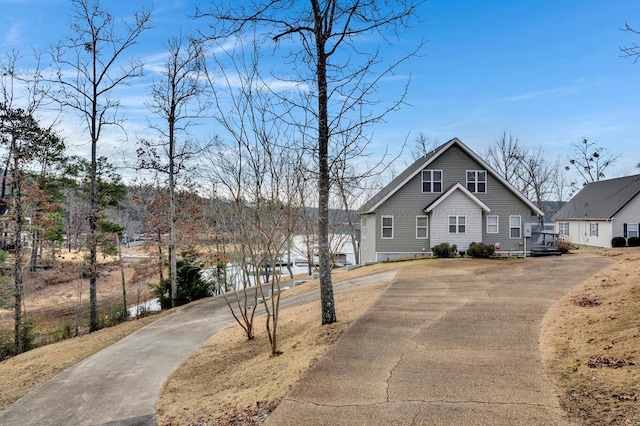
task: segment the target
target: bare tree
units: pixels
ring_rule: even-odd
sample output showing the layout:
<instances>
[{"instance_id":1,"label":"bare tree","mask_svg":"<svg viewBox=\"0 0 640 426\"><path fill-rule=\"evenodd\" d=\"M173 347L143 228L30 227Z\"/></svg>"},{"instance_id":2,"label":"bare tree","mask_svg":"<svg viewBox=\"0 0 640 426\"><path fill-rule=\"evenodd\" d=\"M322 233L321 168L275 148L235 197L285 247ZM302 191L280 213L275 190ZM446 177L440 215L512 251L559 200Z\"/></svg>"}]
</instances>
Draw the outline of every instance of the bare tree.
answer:
<instances>
[{"instance_id":1,"label":"bare tree","mask_svg":"<svg viewBox=\"0 0 640 426\"><path fill-rule=\"evenodd\" d=\"M623 46L619 47L621 52L621 56L625 58L631 58L633 61L633 63L637 63L640 58L640 45L634 42L627 46ZM625 21L625 26L621 30L632 33L636 35L640 35L640 31L632 27Z\"/></svg>"},{"instance_id":2,"label":"bare tree","mask_svg":"<svg viewBox=\"0 0 640 426\"><path fill-rule=\"evenodd\" d=\"M28 184L30 168L39 162L46 163L47 153L52 151L54 146L64 151L64 145L53 130L53 126L42 128L35 115L42 111L49 89L43 83L39 68L39 57L34 71L18 71L18 64L21 58L18 52L12 51L7 54L6 60L0 62L0 144L6 148L7 158L3 175L1 200L3 209L1 215L11 211L13 240L9 244L13 247L14 255L13 277L14 281L14 331L15 353L19 354L26 350L23 339L23 329L24 321L22 308L24 287L25 249L23 242L23 233L26 229L27 201L28 195L35 199L38 194L26 194L24 190ZM11 203L7 203L7 183L10 183Z\"/></svg>"},{"instance_id":3,"label":"bare tree","mask_svg":"<svg viewBox=\"0 0 640 426\"><path fill-rule=\"evenodd\" d=\"M169 211L169 268L172 306L174 306L177 295L176 224L177 219L176 208L176 190L178 176L185 172L189 163L204 148L187 139L180 141L180 133L188 137L190 127L194 125L194 121L202 116L206 106L202 101L205 94L205 88L200 79L204 70L204 59L200 45L181 36L171 38L168 43L168 54L162 74L163 80L152 84L152 100L148 106L152 112L163 120L163 125L151 125L160 135L160 141L141 140L138 152L139 160L138 169L151 169L167 176Z\"/></svg>"},{"instance_id":4,"label":"bare tree","mask_svg":"<svg viewBox=\"0 0 640 426\"><path fill-rule=\"evenodd\" d=\"M573 148L572 158L569 159L569 165L565 166L565 170L573 170L577 171L582 180L582 185L592 182L598 181L605 177L605 172L608 167L616 161L617 157L612 156L606 148L597 145L596 142L589 141L586 137L579 142L575 142L571 144ZM572 187L577 188L577 182L572 182Z\"/></svg>"},{"instance_id":5,"label":"bare tree","mask_svg":"<svg viewBox=\"0 0 640 426\"><path fill-rule=\"evenodd\" d=\"M541 146L534 150L524 150L515 158L519 161L520 165L517 169L518 180L523 183L523 193L536 204L536 206L542 210L546 210L545 203L553 192L557 181L557 175L559 167L558 161L553 162L548 159ZM543 218L538 218L542 230Z\"/></svg>"},{"instance_id":6,"label":"bare tree","mask_svg":"<svg viewBox=\"0 0 640 426\"><path fill-rule=\"evenodd\" d=\"M273 103L272 93L257 73L258 56L255 43L253 49L245 51L239 44L239 54L222 51L214 57L220 81L216 83L212 72L207 73L219 114L217 118L230 140L229 145L221 143L209 158L210 176L232 208L231 218L220 217L236 244L234 262L240 270L234 275L241 282L231 297L225 297L235 319L243 328L248 339L253 339L253 319L259 293L267 316L267 326L271 355L280 354L277 339L280 292L280 273L276 270L290 259L283 259L296 224L299 209L296 185L300 182L299 153L294 147L293 133L282 121L272 119L278 108ZM252 304L247 289L251 285L250 276L254 276L255 290ZM267 283L268 294L263 283Z\"/></svg>"},{"instance_id":7,"label":"bare tree","mask_svg":"<svg viewBox=\"0 0 640 426\"><path fill-rule=\"evenodd\" d=\"M380 43L391 43L388 37L401 33L415 16L421 0L384 1L370 0L311 0L294 4L283 0L255 0L248 3L212 3L210 12L197 11L197 17L214 17L210 38L220 39L242 34L248 27L253 26L286 50L287 63L294 72L282 77L286 82L297 81L301 91L305 82L313 82L313 88L309 87L298 99L288 98L292 109L301 111L291 117L311 117L311 120L300 119L299 126L315 144L309 147L317 159L319 203L318 234L322 319L322 325L336 322L336 316L332 285L329 241L330 151L331 139L340 133L358 127L364 127L380 121L389 112L398 109L403 102L407 89L383 108L376 108L380 101L375 93L382 79L392 73L403 60L415 54L415 50L395 61L384 60L379 50L358 49L358 43L368 36L377 36Z\"/></svg>"},{"instance_id":8,"label":"bare tree","mask_svg":"<svg viewBox=\"0 0 640 426\"><path fill-rule=\"evenodd\" d=\"M103 8L98 0L71 0L74 9L70 19L71 35L55 46L51 54L56 70L54 80L59 86L53 98L64 108L69 108L74 111L84 120L91 144L90 201L89 229L88 244L90 253L89 266L90 308L90 332L99 329L97 305L97 234L100 212L98 200L97 175L98 145L104 128L108 126L121 126L123 119L118 113L119 100L112 97L115 89L127 84L131 79L142 76L142 61L133 60L127 63L124 57L125 53L135 44L143 31L149 27L151 11L145 10L135 13L133 21L124 21L117 26L113 16Z\"/></svg>"},{"instance_id":9,"label":"bare tree","mask_svg":"<svg viewBox=\"0 0 640 426\"><path fill-rule=\"evenodd\" d=\"M553 194L555 199L559 202L564 201L567 194L567 190L570 186L569 183L566 169L559 166L555 175L555 181L553 184Z\"/></svg>"},{"instance_id":10,"label":"bare tree","mask_svg":"<svg viewBox=\"0 0 640 426\"><path fill-rule=\"evenodd\" d=\"M420 132L414 141L414 148L411 153L411 156L414 161L424 156L433 150L437 146L437 142L432 140L424 133Z\"/></svg>"},{"instance_id":11,"label":"bare tree","mask_svg":"<svg viewBox=\"0 0 640 426\"><path fill-rule=\"evenodd\" d=\"M526 149L521 146L517 137L514 137L510 132L507 136L506 130L498 140L497 138L493 145L489 147L484 156L491 167L495 170L506 180L519 190L524 191L525 187L524 183L519 179L522 174L521 168L522 166L521 160L527 156Z\"/></svg>"}]
</instances>

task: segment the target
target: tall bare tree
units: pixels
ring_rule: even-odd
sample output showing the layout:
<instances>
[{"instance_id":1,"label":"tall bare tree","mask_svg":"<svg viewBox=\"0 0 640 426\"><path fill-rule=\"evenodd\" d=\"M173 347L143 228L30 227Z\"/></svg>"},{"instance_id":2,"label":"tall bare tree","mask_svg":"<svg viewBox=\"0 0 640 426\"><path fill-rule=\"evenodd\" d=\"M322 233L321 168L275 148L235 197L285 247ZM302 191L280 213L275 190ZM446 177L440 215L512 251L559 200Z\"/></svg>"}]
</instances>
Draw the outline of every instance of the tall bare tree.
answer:
<instances>
[{"instance_id":1,"label":"tall bare tree","mask_svg":"<svg viewBox=\"0 0 640 426\"><path fill-rule=\"evenodd\" d=\"M530 199L542 210L547 210L545 203L553 193L556 185L558 181L557 176L560 165L558 161L551 161L546 155L541 146L536 149L523 150L517 158L521 165L517 170L519 179L523 184L524 194ZM543 221L543 217L537 217L542 230Z\"/></svg>"},{"instance_id":2,"label":"tall bare tree","mask_svg":"<svg viewBox=\"0 0 640 426\"><path fill-rule=\"evenodd\" d=\"M526 156L526 149L521 146L517 137L514 137L511 133L507 134L505 130L500 138L496 139L495 143L488 148L484 156L488 163L506 180L519 190L524 191L524 187L523 182L519 181L519 176L523 175L520 169L522 166L521 160Z\"/></svg>"},{"instance_id":3,"label":"tall bare tree","mask_svg":"<svg viewBox=\"0 0 640 426\"><path fill-rule=\"evenodd\" d=\"M430 140L429 136L422 132L420 132L416 137L414 141L414 147L411 153L412 160L415 161L424 156L431 151L437 146L437 142L433 140Z\"/></svg>"},{"instance_id":4,"label":"tall bare tree","mask_svg":"<svg viewBox=\"0 0 640 426\"><path fill-rule=\"evenodd\" d=\"M640 58L640 44L635 42L631 42L629 46L621 46L620 48L621 56L627 58L631 58L635 64ZM631 26L625 21L625 26L621 30L632 33L636 35L640 35L640 31Z\"/></svg>"},{"instance_id":5,"label":"tall bare tree","mask_svg":"<svg viewBox=\"0 0 640 426\"><path fill-rule=\"evenodd\" d=\"M138 168L153 170L167 176L169 209L169 267L172 307L177 299L176 207L176 192L178 176L184 174L190 161L204 148L189 140L189 131L195 120L201 117L206 108L203 97L205 93L205 87L201 78L204 71L204 57L200 45L181 36L171 38L168 42L168 54L162 73L162 79L152 85L152 100L148 105L151 111L163 120L162 125L150 124L160 135L160 141L141 140L138 151L139 159Z\"/></svg>"},{"instance_id":6,"label":"tall bare tree","mask_svg":"<svg viewBox=\"0 0 640 426\"><path fill-rule=\"evenodd\" d=\"M116 23L115 18L104 8L98 0L71 0L73 11L70 17L70 35L55 46L51 53L55 69L54 81L59 85L54 98L64 108L68 108L76 112L83 120L90 138L91 150L89 235L88 244L90 253L89 266L90 310L90 332L99 329L97 302L97 235L100 212L98 200L97 175L98 146L105 126L122 126L123 118L118 114L119 100L114 97L115 89L128 84L132 79L142 75L143 65L140 60L127 60L126 53L137 41L141 35L150 25L151 10L143 10L134 14L133 20Z\"/></svg>"},{"instance_id":7,"label":"tall bare tree","mask_svg":"<svg viewBox=\"0 0 640 426\"><path fill-rule=\"evenodd\" d=\"M218 111L218 121L225 131L224 135L229 140L226 144L221 140L217 150L210 155L208 168L212 179L220 189L219 195L229 201L232 212L229 218L219 217L235 243L234 260L239 270L234 276L241 282L231 297L225 296L234 316L249 338L253 338L253 319L259 293L267 316L267 326L271 355L280 354L277 337L279 309L280 273L276 270L290 259L283 259L296 226L299 209L297 185L300 181L300 153L295 148L294 132L282 121L273 119L278 114L269 85L257 74L258 54L255 43L246 51L240 42L235 51L220 52L214 56L219 81L215 81L212 71L208 75ZM256 292L251 294L246 289L251 285L250 276L255 276Z\"/></svg>"},{"instance_id":8,"label":"tall bare tree","mask_svg":"<svg viewBox=\"0 0 640 426\"><path fill-rule=\"evenodd\" d=\"M44 159L55 145L64 151L64 145L53 130L53 126L42 127L35 115L42 112L49 89L44 82L40 73L39 58L36 58L36 66L34 70L19 70L18 64L23 57L16 51L10 51L0 62L0 143L6 151L5 167L2 178L2 192L0 200L3 215L10 211L13 224L11 232L13 239L10 243L15 253L13 270L14 286L14 332L15 354L22 353L25 349L23 338L23 329L24 321L22 308L24 287L25 249L23 242L23 233L26 229L27 195L24 190L31 166ZM11 204L8 199L7 182L10 186Z\"/></svg>"},{"instance_id":9,"label":"tall bare tree","mask_svg":"<svg viewBox=\"0 0 640 426\"><path fill-rule=\"evenodd\" d=\"M582 181L582 186L588 183L599 181L605 177L605 172L618 158L610 154L608 150L601 146L597 146L596 142L590 141L585 137L579 142L575 142L571 144L573 148L573 152L572 156L569 160L569 165L565 166L565 170L575 170L579 175ZM578 188L577 182L573 181L572 185L574 189Z\"/></svg>"},{"instance_id":10,"label":"tall bare tree","mask_svg":"<svg viewBox=\"0 0 640 426\"><path fill-rule=\"evenodd\" d=\"M254 0L246 3L228 2L213 2L210 11L198 11L197 16L215 18L210 27L210 37L218 39L242 35L251 25L283 49L288 67L287 75L281 75L282 80L298 82L305 94L297 99L287 98L293 110L300 110L296 116L301 131L308 134L307 140L314 140L313 146L308 147L316 155L319 199L318 238L319 252L322 324L334 323L336 319L331 273L331 264L329 243L330 149L332 137L356 127L364 127L380 121L387 113L401 107L407 89L384 107L379 108L380 99L376 93L382 79L392 73L403 60L415 54L416 49L401 58L389 61L382 56L379 47L381 43L391 44L389 37L402 33L415 17L422 0L381 1L375 0L310 0L302 2L292 2L288 0ZM357 47L368 37L376 37L377 47L370 49ZM312 82L313 86L304 91L305 82ZM313 117L306 122L302 117Z\"/></svg>"}]
</instances>

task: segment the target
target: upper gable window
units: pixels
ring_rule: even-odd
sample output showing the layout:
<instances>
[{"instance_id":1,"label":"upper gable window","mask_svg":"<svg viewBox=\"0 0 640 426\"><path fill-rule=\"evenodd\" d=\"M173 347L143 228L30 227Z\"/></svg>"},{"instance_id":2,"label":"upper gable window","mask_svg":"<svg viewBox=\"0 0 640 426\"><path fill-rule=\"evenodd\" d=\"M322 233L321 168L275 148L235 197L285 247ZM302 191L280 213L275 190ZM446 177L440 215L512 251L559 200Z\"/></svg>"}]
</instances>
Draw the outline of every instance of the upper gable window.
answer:
<instances>
[{"instance_id":1,"label":"upper gable window","mask_svg":"<svg viewBox=\"0 0 640 426\"><path fill-rule=\"evenodd\" d=\"M487 193L487 172L484 170L469 170L466 172L467 178L466 187L470 192L475 193Z\"/></svg>"},{"instance_id":2,"label":"upper gable window","mask_svg":"<svg viewBox=\"0 0 640 426\"><path fill-rule=\"evenodd\" d=\"M442 193L442 179L443 175L442 170L422 170L422 193Z\"/></svg>"}]
</instances>

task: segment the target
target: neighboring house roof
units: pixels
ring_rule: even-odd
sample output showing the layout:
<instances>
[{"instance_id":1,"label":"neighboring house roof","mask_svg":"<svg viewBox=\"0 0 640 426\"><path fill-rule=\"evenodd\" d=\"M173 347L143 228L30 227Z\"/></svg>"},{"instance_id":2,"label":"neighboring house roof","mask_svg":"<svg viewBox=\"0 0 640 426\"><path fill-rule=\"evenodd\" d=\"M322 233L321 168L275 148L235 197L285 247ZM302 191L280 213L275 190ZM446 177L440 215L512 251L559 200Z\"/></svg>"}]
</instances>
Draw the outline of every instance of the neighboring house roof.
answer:
<instances>
[{"instance_id":1,"label":"neighboring house roof","mask_svg":"<svg viewBox=\"0 0 640 426\"><path fill-rule=\"evenodd\" d=\"M495 178L508 188L520 199L538 215L544 215L542 211L523 195L501 176L482 159L456 137L444 144L439 146L416 161L394 179L360 208L359 214L369 214L374 213L377 208L431 163L452 146L456 145L477 162Z\"/></svg>"},{"instance_id":2,"label":"neighboring house roof","mask_svg":"<svg viewBox=\"0 0 640 426\"><path fill-rule=\"evenodd\" d=\"M634 175L625 177L589 183L585 186L553 216L553 220L566 219L584 220L585 219L598 219L607 220L613 217L636 196L640 193L640 175Z\"/></svg>"},{"instance_id":3,"label":"neighboring house roof","mask_svg":"<svg viewBox=\"0 0 640 426\"><path fill-rule=\"evenodd\" d=\"M445 200L453 193L458 190L468 197L482 209L487 212L491 212L491 209L479 199L463 185L461 183L457 183L453 186L424 209L428 213L434 209L441 203Z\"/></svg>"}]
</instances>

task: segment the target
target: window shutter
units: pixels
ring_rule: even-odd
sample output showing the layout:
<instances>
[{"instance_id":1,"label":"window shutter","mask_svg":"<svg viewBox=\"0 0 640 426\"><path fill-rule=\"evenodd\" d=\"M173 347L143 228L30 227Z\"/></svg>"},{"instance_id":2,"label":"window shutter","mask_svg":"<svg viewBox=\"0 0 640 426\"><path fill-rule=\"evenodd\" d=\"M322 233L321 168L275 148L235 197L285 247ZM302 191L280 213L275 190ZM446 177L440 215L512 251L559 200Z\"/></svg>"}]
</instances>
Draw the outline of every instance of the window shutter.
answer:
<instances>
[{"instance_id":1,"label":"window shutter","mask_svg":"<svg viewBox=\"0 0 640 426\"><path fill-rule=\"evenodd\" d=\"M627 238L627 223L624 223L623 226L623 234L624 238Z\"/></svg>"}]
</instances>

